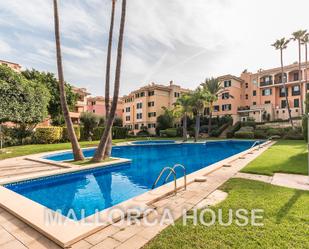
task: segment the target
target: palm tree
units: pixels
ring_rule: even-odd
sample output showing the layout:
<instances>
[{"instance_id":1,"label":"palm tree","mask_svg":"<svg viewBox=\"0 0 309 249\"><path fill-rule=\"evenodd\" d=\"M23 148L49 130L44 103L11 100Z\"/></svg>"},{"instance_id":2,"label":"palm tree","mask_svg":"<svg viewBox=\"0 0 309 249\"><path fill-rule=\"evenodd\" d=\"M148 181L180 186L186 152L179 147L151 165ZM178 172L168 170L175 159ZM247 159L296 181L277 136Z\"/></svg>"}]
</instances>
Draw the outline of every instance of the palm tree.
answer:
<instances>
[{"instance_id":1,"label":"palm tree","mask_svg":"<svg viewBox=\"0 0 309 249\"><path fill-rule=\"evenodd\" d=\"M102 160L105 154L106 147L108 140L109 135L111 131L113 122L114 121L118 100L119 95L120 83L121 68L122 56L123 42L126 12L126 0L122 0L122 7L120 25L118 44L117 53L116 71L115 75L114 90L113 100L112 103L108 118L107 119L105 128L98 147L93 158L92 159L93 162L98 162Z\"/></svg>"},{"instance_id":2,"label":"palm tree","mask_svg":"<svg viewBox=\"0 0 309 249\"><path fill-rule=\"evenodd\" d=\"M75 161L82 160L84 160L84 157L76 136L71 118L69 113L69 109L67 104L65 88L64 81L63 69L62 65L61 44L60 39L59 22L59 18L57 0L53 0L54 6L54 15L55 37L56 49L57 59L58 79L59 83L60 97L61 106L64 117L64 118L66 125L68 134L72 147L74 158Z\"/></svg>"},{"instance_id":3,"label":"palm tree","mask_svg":"<svg viewBox=\"0 0 309 249\"><path fill-rule=\"evenodd\" d=\"M300 30L293 33L292 34L293 37L292 38L293 40L298 42L298 54L299 58L298 63L299 79L300 95L301 110L301 114L303 114L303 99L302 92L303 94L301 80L302 80L301 73L301 43L303 38L307 31L305 30Z\"/></svg>"},{"instance_id":4,"label":"palm tree","mask_svg":"<svg viewBox=\"0 0 309 249\"><path fill-rule=\"evenodd\" d=\"M115 6L116 0L112 0L112 4L111 17L109 34L108 47L107 54L106 69L105 88L105 101L106 117L106 121L109 114L110 104L110 76L111 58L112 46L113 34L114 22L115 10ZM110 157L111 153L112 145L112 136L111 132L110 132L105 152L104 158L106 158Z\"/></svg>"},{"instance_id":5,"label":"palm tree","mask_svg":"<svg viewBox=\"0 0 309 249\"><path fill-rule=\"evenodd\" d=\"M177 99L176 104L175 102L174 115L177 117L181 117L182 119L183 125L182 123L183 131L183 141L187 141L187 120L190 115L191 115L192 111L192 99L191 94L187 94L189 93L181 95L181 97Z\"/></svg>"},{"instance_id":6,"label":"palm tree","mask_svg":"<svg viewBox=\"0 0 309 249\"><path fill-rule=\"evenodd\" d=\"M213 77L208 79L207 79L200 85L203 87L204 91L208 93L207 96L207 101L209 104L209 118L208 129L208 133L209 135L211 131L212 121L212 115L214 103L215 102L218 100L218 96L222 93L224 89L218 79Z\"/></svg>"},{"instance_id":7,"label":"palm tree","mask_svg":"<svg viewBox=\"0 0 309 249\"><path fill-rule=\"evenodd\" d=\"M193 111L195 114L195 136L194 141L197 142L200 129L200 118L205 108L206 102L208 99L208 93L206 90L205 92L203 88L197 88L191 95L191 103Z\"/></svg>"},{"instance_id":8,"label":"palm tree","mask_svg":"<svg viewBox=\"0 0 309 249\"><path fill-rule=\"evenodd\" d=\"M283 50L287 48L287 44L289 43L289 40L284 39L286 38L281 38L271 45L272 46L274 46L276 50L280 50L280 54L281 68L281 76L285 92L285 96L287 111L288 109L289 118L292 128L294 128L293 122L291 117L291 113L290 106L288 100L286 84L286 80L284 76L283 63Z\"/></svg>"}]
</instances>

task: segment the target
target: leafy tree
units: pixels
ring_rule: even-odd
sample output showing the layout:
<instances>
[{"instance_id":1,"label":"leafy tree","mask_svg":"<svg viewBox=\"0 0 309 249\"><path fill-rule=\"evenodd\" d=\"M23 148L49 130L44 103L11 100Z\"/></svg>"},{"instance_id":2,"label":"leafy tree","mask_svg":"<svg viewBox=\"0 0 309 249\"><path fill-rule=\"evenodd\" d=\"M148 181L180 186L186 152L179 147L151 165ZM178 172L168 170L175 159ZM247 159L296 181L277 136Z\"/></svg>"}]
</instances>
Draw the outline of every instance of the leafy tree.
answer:
<instances>
[{"instance_id":1,"label":"leafy tree","mask_svg":"<svg viewBox=\"0 0 309 249\"><path fill-rule=\"evenodd\" d=\"M100 121L100 117L95 114L91 112L83 112L80 117L80 120L83 126L83 135L87 140L91 140L91 137L93 133L95 128L98 127L99 121Z\"/></svg>"},{"instance_id":2,"label":"leafy tree","mask_svg":"<svg viewBox=\"0 0 309 249\"><path fill-rule=\"evenodd\" d=\"M7 122L12 122L16 124L18 129L20 139L24 138L22 134L28 133L26 131L33 129L36 125L44 120L48 114L47 108L50 97L50 95L46 87L39 82L26 79L23 75L15 72L7 66L0 66L0 123Z\"/></svg>"},{"instance_id":3,"label":"leafy tree","mask_svg":"<svg viewBox=\"0 0 309 249\"><path fill-rule=\"evenodd\" d=\"M60 125L64 124L64 120L61 107L60 98L59 84L54 74L49 72L40 72L34 69L30 70L26 70L22 72L23 76L29 80L33 80L43 84L46 86L51 96L49 101L48 108L48 113L52 120L52 125ZM70 84L65 83L65 89L67 102L70 110L74 110L73 109L76 103L77 98L77 94L74 93Z\"/></svg>"},{"instance_id":4,"label":"leafy tree","mask_svg":"<svg viewBox=\"0 0 309 249\"><path fill-rule=\"evenodd\" d=\"M173 111L172 111L165 107L163 107L161 108L165 111L164 112L163 114L158 116L157 118L157 122L156 131L158 135L159 133L160 132L158 131L163 130L174 127L173 126L174 118Z\"/></svg>"}]
</instances>

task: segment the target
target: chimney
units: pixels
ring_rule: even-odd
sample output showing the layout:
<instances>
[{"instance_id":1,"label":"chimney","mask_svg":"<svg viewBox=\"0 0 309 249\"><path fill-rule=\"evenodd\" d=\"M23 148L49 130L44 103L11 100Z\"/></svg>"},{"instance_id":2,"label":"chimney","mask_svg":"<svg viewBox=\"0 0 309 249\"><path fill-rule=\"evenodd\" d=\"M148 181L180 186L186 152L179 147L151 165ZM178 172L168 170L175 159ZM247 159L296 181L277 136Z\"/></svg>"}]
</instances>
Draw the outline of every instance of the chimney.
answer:
<instances>
[{"instance_id":1,"label":"chimney","mask_svg":"<svg viewBox=\"0 0 309 249\"><path fill-rule=\"evenodd\" d=\"M173 80L172 80L169 82L170 86L174 85L173 84Z\"/></svg>"}]
</instances>

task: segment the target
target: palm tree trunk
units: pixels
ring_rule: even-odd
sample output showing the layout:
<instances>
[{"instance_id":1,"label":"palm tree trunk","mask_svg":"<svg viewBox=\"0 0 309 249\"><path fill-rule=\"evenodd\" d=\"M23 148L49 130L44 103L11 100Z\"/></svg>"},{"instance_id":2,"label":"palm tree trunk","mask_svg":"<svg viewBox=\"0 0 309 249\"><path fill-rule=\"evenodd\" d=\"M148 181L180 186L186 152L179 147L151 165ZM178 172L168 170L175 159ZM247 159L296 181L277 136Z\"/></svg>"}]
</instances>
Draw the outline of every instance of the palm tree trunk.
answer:
<instances>
[{"instance_id":1,"label":"palm tree trunk","mask_svg":"<svg viewBox=\"0 0 309 249\"><path fill-rule=\"evenodd\" d=\"M213 103L211 101L209 109L209 116L208 131L208 136L211 132L212 120L212 107Z\"/></svg>"},{"instance_id":2,"label":"palm tree trunk","mask_svg":"<svg viewBox=\"0 0 309 249\"><path fill-rule=\"evenodd\" d=\"M114 23L115 9L115 1L117 0L112 0L112 6L111 17L109 35L108 45L107 58L106 65L105 94L105 104L106 114L106 118L105 127L107 123L107 117L109 116L110 102L110 77L111 57L112 46L113 34ZM112 148L112 132L110 132L105 152L104 157L104 159L110 157Z\"/></svg>"},{"instance_id":3,"label":"palm tree trunk","mask_svg":"<svg viewBox=\"0 0 309 249\"><path fill-rule=\"evenodd\" d=\"M200 128L200 115L201 114L197 113L196 118L195 133L195 142L197 142L199 134Z\"/></svg>"},{"instance_id":4,"label":"palm tree trunk","mask_svg":"<svg viewBox=\"0 0 309 249\"><path fill-rule=\"evenodd\" d=\"M101 161L102 160L105 153L107 141L112 128L113 123L117 106L119 94L120 84L121 64L122 60L122 56L123 40L125 23L126 11L126 0L122 0L122 9L120 25L119 36L117 52L117 56L116 71L115 77L114 92L113 99L110 112L107 120L105 129L100 141L99 145L92 160L92 161L97 162Z\"/></svg>"},{"instance_id":5,"label":"palm tree trunk","mask_svg":"<svg viewBox=\"0 0 309 249\"><path fill-rule=\"evenodd\" d=\"M53 0L54 6L54 15L55 35L56 49L57 59L58 79L59 81L60 99L62 111L64 116L64 118L66 125L68 134L72 147L74 158L75 161L82 160L84 160L84 157L79 145L74 129L74 128L69 112L69 110L66 99L66 95L64 83L63 69L62 65L61 44L60 39L59 22L59 18L57 0Z\"/></svg>"},{"instance_id":6,"label":"palm tree trunk","mask_svg":"<svg viewBox=\"0 0 309 249\"><path fill-rule=\"evenodd\" d=\"M301 41L299 38L298 42L299 56L299 65L298 63L299 69L299 80L300 96L300 104L301 114L302 116L304 112L303 111L303 105L304 107L303 100L303 94L302 96L303 92L302 89L303 87L301 83L302 79L301 68Z\"/></svg>"},{"instance_id":7,"label":"palm tree trunk","mask_svg":"<svg viewBox=\"0 0 309 249\"><path fill-rule=\"evenodd\" d=\"M283 62L283 51L284 50L280 49L281 66L281 75L283 84L285 91L285 95L286 105L288 112L290 122L293 129L294 129L293 121L292 120L290 106L288 101L287 90L284 77Z\"/></svg>"},{"instance_id":8,"label":"palm tree trunk","mask_svg":"<svg viewBox=\"0 0 309 249\"><path fill-rule=\"evenodd\" d=\"M183 141L187 141L187 114L185 113L183 117Z\"/></svg>"}]
</instances>

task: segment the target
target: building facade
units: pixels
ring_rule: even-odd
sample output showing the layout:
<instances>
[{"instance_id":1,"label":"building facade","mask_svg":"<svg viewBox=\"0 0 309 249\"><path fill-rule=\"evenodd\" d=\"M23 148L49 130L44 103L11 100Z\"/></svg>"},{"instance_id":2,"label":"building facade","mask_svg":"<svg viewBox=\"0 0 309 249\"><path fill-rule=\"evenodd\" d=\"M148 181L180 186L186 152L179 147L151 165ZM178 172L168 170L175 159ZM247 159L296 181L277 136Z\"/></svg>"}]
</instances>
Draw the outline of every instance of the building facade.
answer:
<instances>
[{"instance_id":1,"label":"building facade","mask_svg":"<svg viewBox=\"0 0 309 249\"><path fill-rule=\"evenodd\" d=\"M22 69L21 65L20 65L16 63L11 62L3 60L0 60L0 65L4 65L9 67L15 71L16 72L21 72L21 67Z\"/></svg>"},{"instance_id":2,"label":"building facade","mask_svg":"<svg viewBox=\"0 0 309 249\"><path fill-rule=\"evenodd\" d=\"M296 63L284 67L284 76L282 80L281 68L275 68L264 70L260 70L256 73L252 73L245 71L238 77L231 75L227 75L219 77L219 80L224 88L223 93L218 96L218 100L215 104L213 114L214 116L231 115L234 121L244 121L251 117L258 122L265 121L269 121L281 119L284 120L288 119L287 105L285 97L285 90L283 84L283 79L287 88L287 95L292 117L299 117L303 114L305 97L307 92L308 86L306 79L309 79L309 73L303 62L301 69L301 73L299 73L298 64Z\"/></svg>"},{"instance_id":3,"label":"building facade","mask_svg":"<svg viewBox=\"0 0 309 249\"><path fill-rule=\"evenodd\" d=\"M70 115L73 123L78 124L80 123L80 116L83 112L87 112L88 108L87 103L87 97L91 94L87 92L86 88L82 88L72 87L73 92L78 95L76 103L73 110L70 113Z\"/></svg>"},{"instance_id":4,"label":"building facade","mask_svg":"<svg viewBox=\"0 0 309 249\"><path fill-rule=\"evenodd\" d=\"M178 85L176 85L171 81L168 86L159 84L152 83L146 86L140 88L123 97L123 124L134 132L135 134L139 131L144 127L146 127L150 134L155 134L156 123L157 121L157 117L161 115L164 111L162 107L171 108L178 98L184 93L189 92L189 90L182 88Z\"/></svg>"},{"instance_id":5,"label":"building facade","mask_svg":"<svg viewBox=\"0 0 309 249\"><path fill-rule=\"evenodd\" d=\"M106 116L105 102L105 98L100 96L96 96L98 97L91 97L87 98L87 111L90 112L94 113L100 116ZM116 113L116 117L118 117L122 118L123 110L123 103L122 99L119 99L117 104ZM110 105L112 104L112 100L110 100Z\"/></svg>"}]
</instances>

